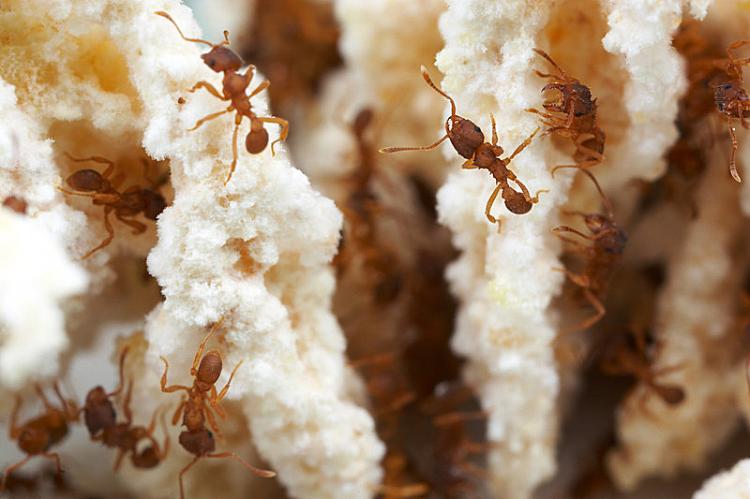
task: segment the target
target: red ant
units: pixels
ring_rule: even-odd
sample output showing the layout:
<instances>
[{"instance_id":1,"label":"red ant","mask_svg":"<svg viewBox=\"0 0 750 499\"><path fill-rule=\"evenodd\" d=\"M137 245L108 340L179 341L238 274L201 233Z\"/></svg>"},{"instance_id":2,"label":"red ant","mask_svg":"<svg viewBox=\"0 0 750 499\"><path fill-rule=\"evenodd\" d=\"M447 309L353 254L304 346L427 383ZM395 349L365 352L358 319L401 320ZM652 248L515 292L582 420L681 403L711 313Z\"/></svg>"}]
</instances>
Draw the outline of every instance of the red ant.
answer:
<instances>
[{"instance_id":1,"label":"red ant","mask_svg":"<svg viewBox=\"0 0 750 499\"><path fill-rule=\"evenodd\" d=\"M124 423L116 423L116 412L110 399L121 392L123 387L123 371L125 358L130 348L125 347L121 353L119 364L120 380L118 386L114 391L107 393L101 386L97 386L89 391L83 408L84 420L92 440L102 442L105 446L118 449L118 454L114 466L115 471L119 470L123 458L129 453L133 466L140 469L149 469L155 467L165 458L169 448L169 438L165 431L165 439L161 448L153 437L157 411L154 414L148 428L132 425L132 413L130 409L130 405L133 383L131 382L126 392L123 407L126 418ZM139 443L145 439L151 444L139 451Z\"/></svg>"},{"instance_id":2,"label":"red ant","mask_svg":"<svg viewBox=\"0 0 750 499\"><path fill-rule=\"evenodd\" d=\"M19 214L23 215L27 213L28 206L26 201L22 198L15 196L7 196L1 205Z\"/></svg>"},{"instance_id":3,"label":"red ant","mask_svg":"<svg viewBox=\"0 0 750 499\"><path fill-rule=\"evenodd\" d=\"M542 135L556 134L560 136L570 138L575 146L575 152L573 158L579 168L587 168L597 165L602 161L605 141L605 134L597 124L597 102L592 97L590 89L578 80L567 75L547 53L539 49L534 49L535 52L549 62L558 74L548 74L538 71L534 71L540 78L548 78L552 81L542 88L542 93L552 90L560 92L556 100L543 103L546 113L533 108L525 110L539 115L543 118L542 123L546 128ZM553 168L553 173L563 165Z\"/></svg>"},{"instance_id":4,"label":"red ant","mask_svg":"<svg viewBox=\"0 0 750 499\"><path fill-rule=\"evenodd\" d=\"M74 191L58 188L65 194L92 198L92 204L104 207L104 225L108 235L101 243L86 253L81 259L86 259L110 244L114 237L114 230L109 219L110 215L113 211L116 218L132 228L134 236L143 233L146 229L146 225L131 218L142 213L146 219L155 221L160 213L166 208L166 202L162 195L154 190L136 185L129 187L122 192L117 189L125 179L125 175L121 173L111 179L115 166L114 162L105 158L96 156L84 158L75 158L66 153L67 158L75 162L84 162L88 161L108 165L103 174L93 169L81 169L68 176L66 183Z\"/></svg>"},{"instance_id":5,"label":"red ant","mask_svg":"<svg viewBox=\"0 0 750 499\"><path fill-rule=\"evenodd\" d=\"M0 487L0 491L4 490L7 479L12 472L20 468L35 456L40 456L54 460L58 476L62 471L59 454L49 451L52 447L60 442L67 436L69 429L69 424L78 420L78 410L75 401L64 399L56 382L52 387L60 402L60 407L56 407L49 402L39 385L35 385L35 389L45 408L45 413L18 426L17 421L18 413L21 406L21 397L17 395L15 404L10 416L9 435L10 439L16 440L21 451L27 455L20 461L6 468Z\"/></svg>"},{"instance_id":6,"label":"red ant","mask_svg":"<svg viewBox=\"0 0 750 499\"><path fill-rule=\"evenodd\" d=\"M433 83L425 67L421 66L422 76L426 83L439 94L449 100L451 107L451 115L446 119L445 126L446 134L432 145L417 147L389 147L379 150L383 153L390 153L406 151L420 151L434 149L448 138L457 153L466 160L461 167L465 169L486 169L494 178L496 185L486 204L485 215L492 224L499 221L489 212L500 192L507 209L511 212L519 215L527 213L539 200L539 195L547 190L540 190L532 197L527 188L508 167L512 160L530 144L538 131L538 127L508 158L500 158L504 151L498 144L498 138L494 116L490 114L492 125L492 143L486 142L484 135L479 127L470 120L457 115L455 101ZM513 182L521 189L520 193L512 188L508 182L509 180Z\"/></svg>"},{"instance_id":7,"label":"red ant","mask_svg":"<svg viewBox=\"0 0 750 499\"><path fill-rule=\"evenodd\" d=\"M252 109L251 99L270 85L268 80L261 83L248 95L245 93L254 76L255 66L249 65L244 75L238 72L243 64L242 59L229 48L228 31L224 31L224 40L218 44L213 44L205 40L185 37L178 25L167 12L159 11L156 14L165 18L173 24L182 38L187 41L205 44L211 47L210 51L200 56L210 69L218 73L223 73L222 94L208 81L199 81L188 91L192 93L201 88L223 101L230 101L230 105L225 110L210 114L198 121L189 131L195 130L206 122L230 112L235 112L235 124L232 141L233 158L225 185L229 182L235 169L238 158L237 143L239 127L244 116L250 120L250 129L245 140L246 150L251 154L257 154L263 151L268 144L269 136L264 123L275 123L281 126L280 137L271 143L271 153L275 154L274 147L276 143L283 141L287 138L289 125L286 120L274 116L258 117Z\"/></svg>"},{"instance_id":8,"label":"red ant","mask_svg":"<svg viewBox=\"0 0 750 499\"><path fill-rule=\"evenodd\" d=\"M181 385L167 386L168 360L161 356L165 366L160 385L162 392L167 393L183 390L187 395L181 402L174 414L171 424L176 424L182 415L182 425L186 427L179 435L179 444L196 457L179 472L180 497L184 499L183 475L201 458L230 458L240 463L257 476L269 478L276 476L275 472L256 468L234 453L228 452L215 453L215 441L212 432L206 428L206 419L214 433L221 434L212 411L215 411L222 419L227 417L220 403L227 393L234 375L242 364L242 360L236 365L224 387L217 393L215 384L221 374L223 363L220 353L212 349L204 355L207 342L223 322L223 318L214 325L201 342L195 356L190 372L194 379L192 387Z\"/></svg>"},{"instance_id":9,"label":"red ant","mask_svg":"<svg viewBox=\"0 0 750 499\"><path fill-rule=\"evenodd\" d=\"M590 246L583 245L579 242L560 236L565 241L576 246L578 252L585 254L586 260L583 272L579 274L564 270L568 278L575 284L581 288L585 298L595 309L596 313L570 330L575 331L591 327L605 315L606 310L601 300L606 293L611 275L623 252L627 239L627 233L615 223L612 204L605 195L595 177L586 169L579 170L591 179L602 198L605 210L604 214L595 213L590 214L573 211L566 214L581 216L589 232L589 235L567 226L558 226L552 230L557 233L570 232L592 242ZM577 166L563 165L569 167L578 168Z\"/></svg>"},{"instance_id":10,"label":"red ant","mask_svg":"<svg viewBox=\"0 0 750 499\"><path fill-rule=\"evenodd\" d=\"M627 335L635 341L633 346L626 341L626 337L620 337L604 357L600 365L603 372L610 375L630 375L635 377L652 392L656 394L665 404L673 407L682 403L686 397L684 389L677 385L658 382L658 378L664 375L682 368L682 366L671 366L655 369L651 366L651 359L658 358L662 344L657 343L655 351L650 356L647 346L646 332L642 329L638 328L633 330L633 335ZM639 405L644 413L650 414L646 405L647 399L645 391L639 401Z\"/></svg>"},{"instance_id":11,"label":"red ant","mask_svg":"<svg viewBox=\"0 0 750 499\"><path fill-rule=\"evenodd\" d=\"M750 39L733 42L727 49L729 61L724 71L731 80L714 86L714 103L721 116L728 124L728 128L732 144L729 167L730 173L734 180L739 183L741 179L737 171L735 158L738 147L738 142L732 120L739 120L744 129L750 128L746 119L750 116L750 99L746 91L743 87L742 66L750 64L750 58L736 59L733 51L745 45L750 44Z\"/></svg>"}]
</instances>

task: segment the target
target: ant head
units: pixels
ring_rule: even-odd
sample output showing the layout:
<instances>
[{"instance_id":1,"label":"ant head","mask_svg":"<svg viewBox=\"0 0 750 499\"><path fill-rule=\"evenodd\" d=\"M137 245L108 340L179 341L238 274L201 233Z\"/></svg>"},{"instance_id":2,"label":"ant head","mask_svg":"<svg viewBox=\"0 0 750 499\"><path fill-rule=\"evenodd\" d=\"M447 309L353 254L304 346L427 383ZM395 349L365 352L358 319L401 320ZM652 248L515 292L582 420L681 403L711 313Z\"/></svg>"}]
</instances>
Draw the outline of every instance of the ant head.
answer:
<instances>
[{"instance_id":1,"label":"ant head","mask_svg":"<svg viewBox=\"0 0 750 499\"><path fill-rule=\"evenodd\" d=\"M91 169L83 169L75 172L66 179L68 186L75 190L85 192L97 192L103 189L105 185L105 180L99 172Z\"/></svg>"},{"instance_id":2,"label":"ant head","mask_svg":"<svg viewBox=\"0 0 750 499\"><path fill-rule=\"evenodd\" d=\"M212 350L207 353L201 360L196 375L196 383L200 383L202 385L208 386L208 389L215 384L221 374L222 368L222 360L218 351Z\"/></svg>"},{"instance_id":3,"label":"ant head","mask_svg":"<svg viewBox=\"0 0 750 499\"><path fill-rule=\"evenodd\" d=\"M87 406L97 405L108 399L107 393L101 385L99 385L92 389L88 392L86 397L85 404Z\"/></svg>"},{"instance_id":4,"label":"ant head","mask_svg":"<svg viewBox=\"0 0 750 499\"><path fill-rule=\"evenodd\" d=\"M215 72L236 71L242 67L243 63L242 59L230 49L222 44L213 46L211 50L201 56L205 64Z\"/></svg>"},{"instance_id":5,"label":"ant head","mask_svg":"<svg viewBox=\"0 0 750 499\"><path fill-rule=\"evenodd\" d=\"M166 202L163 196L157 192L149 189L143 189L141 194L144 202L143 212L145 217L151 220L156 220L159 214L161 214L166 207Z\"/></svg>"},{"instance_id":6,"label":"ant head","mask_svg":"<svg viewBox=\"0 0 750 499\"><path fill-rule=\"evenodd\" d=\"M463 157L467 159L471 159L476 151L485 141L483 133L479 127L470 120L461 117L457 115L451 115L446 122L446 131L451 142L456 151Z\"/></svg>"},{"instance_id":7,"label":"ant head","mask_svg":"<svg viewBox=\"0 0 750 499\"><path fill-rule=\"evenodd\" d=\"M269 136L261 121L254 118L251 123L251 129L246 138L246 150L251 154L257 154L263 151L266 147L269 140Z\"/></svg>"}]
</instances>

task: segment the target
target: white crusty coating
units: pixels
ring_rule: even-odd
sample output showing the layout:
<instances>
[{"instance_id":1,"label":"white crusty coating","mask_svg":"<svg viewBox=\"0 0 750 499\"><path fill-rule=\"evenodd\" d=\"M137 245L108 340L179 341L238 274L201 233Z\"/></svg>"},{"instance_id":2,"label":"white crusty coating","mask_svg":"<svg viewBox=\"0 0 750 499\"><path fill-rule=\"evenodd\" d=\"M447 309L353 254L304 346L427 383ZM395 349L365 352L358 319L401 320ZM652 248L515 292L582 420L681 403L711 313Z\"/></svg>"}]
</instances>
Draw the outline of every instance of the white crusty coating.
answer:
<instances>
[{"instance_id":1,"label":"white crusty coating","mask_svg":"<svg viewBox=\"0 0 750 499\"><path fill-rule=\"evenodd\" d=\"M736 464L731 470L724 471L712 477L703 484L702 488L693 495L693 499L750 499L750 459L743 459Z\"/></svg>"}]
</instances>

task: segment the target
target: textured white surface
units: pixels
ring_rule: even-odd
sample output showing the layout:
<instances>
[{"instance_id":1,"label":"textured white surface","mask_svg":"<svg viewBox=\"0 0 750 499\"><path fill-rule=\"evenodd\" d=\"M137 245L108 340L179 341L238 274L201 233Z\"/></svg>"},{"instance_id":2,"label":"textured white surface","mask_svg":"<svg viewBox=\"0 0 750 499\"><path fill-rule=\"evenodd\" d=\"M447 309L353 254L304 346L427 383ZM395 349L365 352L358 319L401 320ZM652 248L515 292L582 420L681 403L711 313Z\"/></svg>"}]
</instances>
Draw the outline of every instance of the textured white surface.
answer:
<instances>
[{"instance_id":1,"label":"textured white surface","mask_svg":"<svg viewBox=\"0 0 750 499\"><path fill-rule=\"evenodd\" d=\"M713 477L705 483L701 489L693 495L693 499L746 499L750 498L750 459L744 459L736 464L732 469L721 473Z\"/></svg>"}]
</instances>

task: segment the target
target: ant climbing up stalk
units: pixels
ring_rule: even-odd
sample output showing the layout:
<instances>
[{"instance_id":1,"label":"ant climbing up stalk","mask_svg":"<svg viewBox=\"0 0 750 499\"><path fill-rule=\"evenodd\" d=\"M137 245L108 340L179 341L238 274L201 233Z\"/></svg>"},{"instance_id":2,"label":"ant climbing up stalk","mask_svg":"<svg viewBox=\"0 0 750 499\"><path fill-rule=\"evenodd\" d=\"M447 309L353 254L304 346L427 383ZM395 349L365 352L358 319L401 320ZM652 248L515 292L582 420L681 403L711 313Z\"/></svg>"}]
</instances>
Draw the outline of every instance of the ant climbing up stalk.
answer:
<instances>
[{"instance_id":1,"label":"ant climbing up stalk","mask_svg":"<svg viewBox=\"0 0 750 499\"><path fill-rule=\"evenodd\" d=\"M518 215L527 213L539 200L539 195L547 190L540 190L532 197L527 188L508 167L514 158L530 145L539 130L538 128L518 146L508 158L500 158L504 151L498 144L498 138L494 116L490 114L492 125L492 143L486 142L484 135L480 128L470 120L457 115L455 101L433 83L426 69L422 65L421 70L422 76L426 83L439 94L449 100L452 112L445 122L445 135L434 143L427 146L411 147L388 147L380 150L384 153L391 153L407 151L422 151L434 149L448 138L457 153L466 160L461 167L465 169L485 169L492 175L497 185L489 197L485 207L485 215L492 224L500 221L489 212L499 193L503 199L506 207L510 212ZM521 193L512 188L508 181L514 182L520 189Z\"/></svg>"},{"instance_id":2,"label":"ant climbing up stalk","mask_svg":"<svg viewBox=\"0 0 750 499\"><path fill-rule=\"evenodd\" d=\"M224 30L224 40L216 45L201 39L186 37L172 17L167 12L159 11L156 14L169 20L175 27L182 38L186 41L205 44L211 47L210 51L201 55L204 62L210 69L218 73L223 73L222 88L221 93L208 81L199 81L188 91L192 93L202 88L218 99L231 102L225 110L210 114L199 120L189 131L195 130L207 122L228 113L235 112L235 124L232 140L232 160L229 173L224 183L226 185L230 180L235 170L238 157L238 148L237 144L239 127L244 117L250 119L250 129L245 140L246 150L251 154L258 154L267 147L269 136L264 123L274 123L281 126L280 137L271 143L271 153L275 154L274 146L287 138L289 125L286 120L272 116L261 117L254 112L250 101L253 97L269 87L270 81L261 82L249 95L245 93L253 79L256 67L250 64L244 74L238 73L243 64L242 59L229 48L229 32Z\"/></svg>"}]
</instances>

